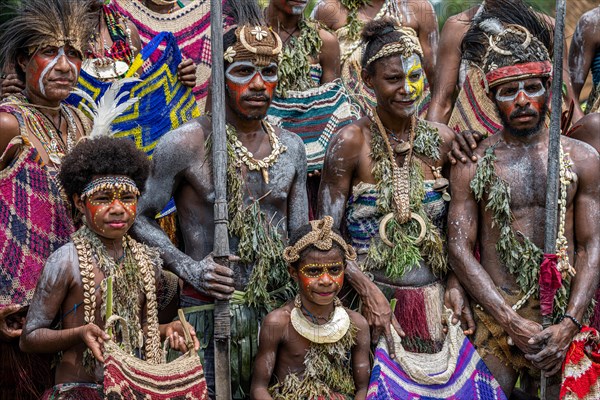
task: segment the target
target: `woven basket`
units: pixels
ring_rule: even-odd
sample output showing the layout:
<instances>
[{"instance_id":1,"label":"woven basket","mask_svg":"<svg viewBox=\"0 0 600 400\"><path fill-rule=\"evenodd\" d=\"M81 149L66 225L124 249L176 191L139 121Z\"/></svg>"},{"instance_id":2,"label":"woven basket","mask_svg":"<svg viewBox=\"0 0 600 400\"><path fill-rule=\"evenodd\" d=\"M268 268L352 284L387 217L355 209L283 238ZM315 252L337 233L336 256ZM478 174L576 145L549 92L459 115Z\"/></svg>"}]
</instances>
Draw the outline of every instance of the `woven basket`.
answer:
<instances>
[{"instance_id":1,"label":"woven basket","mask_svg":"<svg viewBox=\"0 0 600 400\"><path fill-rule=\"evenodd\" d=\"M207 387L202 366L199 357L191 345L192 341L188 331L184 329L186 342L189 348L188 352L168 364L165 357L162 364L151 364L132 355L127 345L123 349L111 339L104 344L104 393L106 399L122 399L127 400L148 399L175 399L179 398L204 400L208 399ZM118 321L125 324L124 318L114 315L107 320L106 331ZM123 329L124 343L129 343L127 329ZM168 340L163 344L166 350ZM181 321L186 320L180 316ZM166 355L166 351L162 352Z\"/></svg>"}]
</instances>

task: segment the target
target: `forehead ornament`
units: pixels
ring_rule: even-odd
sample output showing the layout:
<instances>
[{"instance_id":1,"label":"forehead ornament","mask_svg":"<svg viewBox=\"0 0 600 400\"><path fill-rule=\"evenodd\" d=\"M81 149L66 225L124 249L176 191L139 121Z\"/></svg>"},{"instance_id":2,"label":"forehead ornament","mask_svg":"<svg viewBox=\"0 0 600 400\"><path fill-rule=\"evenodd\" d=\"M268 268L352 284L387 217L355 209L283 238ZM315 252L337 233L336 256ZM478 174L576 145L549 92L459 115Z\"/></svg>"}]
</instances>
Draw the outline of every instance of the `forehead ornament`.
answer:
<instances>
[{"instance_id":1,"label":"forehead ornament","mask_svg":"<svg viewBox=\"0 0 600 400\"><path fill-rule=\"evenodd\" d=\"M85 200L87 198L100 191L107 190L114 190L131 192L137 196L139 196L140 192L135 182L130 177L116 176L104 176L93 180L87 184L81 194L81 198Z\"/></svg>"},{"instance_id":2,"label":"forehead ornament","mask_svg":"<svg viewBox=\"0 0 600 400\"><path fill-rule=\"evenodd\" d=\"M271 28L264 26L256 26L252 27L244 25L237 28L235 33L238 40L233 45L228 47L224 53L224 59L229 62L238 61L251 61L258 66L266 66L273 62L277 63L282 49L282 42L279 36Z\"/></svg>"}]
</instances>

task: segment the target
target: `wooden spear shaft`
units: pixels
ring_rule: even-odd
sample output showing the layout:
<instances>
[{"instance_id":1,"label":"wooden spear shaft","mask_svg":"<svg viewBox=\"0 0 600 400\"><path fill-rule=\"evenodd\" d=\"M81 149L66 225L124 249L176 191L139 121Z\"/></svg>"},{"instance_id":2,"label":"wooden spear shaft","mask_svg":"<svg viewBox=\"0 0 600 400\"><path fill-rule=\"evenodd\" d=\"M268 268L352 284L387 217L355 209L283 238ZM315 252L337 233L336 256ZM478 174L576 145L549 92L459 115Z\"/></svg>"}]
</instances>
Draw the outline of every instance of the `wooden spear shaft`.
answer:
<instances>
[{"instance_id":1,"label":"wooden spear shaft","mask_svg":"<svg viewBox=\"0 0 600 400\"><path fill-rule=\"evenodd\" d=\"M226 192L227 157L227 147L225 113L224 106L225 102L224 83L222 2L213 0L211 4L211 16L212 80L212 156L213 182L215 190L214 221L215 226L214 233L213 255L218 263L228 266L229 247L228 226L228 216ZM231 400L230 343L230 313L228 300L216 300L214 314L214 338L215 358L214 362L215 374L215 392L217 400Z\"/></svg>"},{"instance_id":2,"label":"wooden spear shaft","mask_svg":"<svg viewBox=\"0 0 600 400\"><path fill-rule=\"evenodd\" d=\"M546 193L544 250L544 254L554 254L556 250L557 221L559 180L559 168L562 103L562 88L563 84L562 75L565 10L565 0L556 0L556 13L554 34L553 67L553 79L551 89L552 96L551 105L551 113L548 150L547 183ZM542 370L541 377L541 400L546 400L546 378ZM548 315L542 315L542 324L545 329L552 324L552 314Z\"/></svg>"}]
</instances>

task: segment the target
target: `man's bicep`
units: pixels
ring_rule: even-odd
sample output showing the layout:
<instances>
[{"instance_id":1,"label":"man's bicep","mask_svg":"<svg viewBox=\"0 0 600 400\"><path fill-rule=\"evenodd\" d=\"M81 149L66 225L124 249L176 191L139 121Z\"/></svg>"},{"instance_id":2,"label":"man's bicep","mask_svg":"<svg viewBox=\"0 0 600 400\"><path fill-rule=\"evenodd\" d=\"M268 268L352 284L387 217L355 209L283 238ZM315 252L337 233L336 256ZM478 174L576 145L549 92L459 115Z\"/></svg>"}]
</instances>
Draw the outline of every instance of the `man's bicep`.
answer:
<instances>
[{"instance_id":1,"label":"man's bicep","mask_svg":"<svg viewBox=\"0 0 600 400\"><path fill-rule=\"evenodd\" d=\"M580 181L576 196L574 202L574 231L577 245L587 247L595 243L596 249L600 244L600 186L598 182L600 178L600 162L598 154L593 149L588 152L590 158L585 162L584 167L579 175Z\"/></svg>"},{"instance_id":2,"label":"man's bicep","mask_svg":"<svg viewBox=\"0 0 600 400\"><path fill-rule=\"evenodd\" d=\"M478 216L478 206L470 186L470 182L473 176L474 165L456 165L451 170L451 175L452 201L451 199L448 215L448 241L451 253L454 248L467 246L472 249L477 236Z\"/></svg>"}]
</instances>

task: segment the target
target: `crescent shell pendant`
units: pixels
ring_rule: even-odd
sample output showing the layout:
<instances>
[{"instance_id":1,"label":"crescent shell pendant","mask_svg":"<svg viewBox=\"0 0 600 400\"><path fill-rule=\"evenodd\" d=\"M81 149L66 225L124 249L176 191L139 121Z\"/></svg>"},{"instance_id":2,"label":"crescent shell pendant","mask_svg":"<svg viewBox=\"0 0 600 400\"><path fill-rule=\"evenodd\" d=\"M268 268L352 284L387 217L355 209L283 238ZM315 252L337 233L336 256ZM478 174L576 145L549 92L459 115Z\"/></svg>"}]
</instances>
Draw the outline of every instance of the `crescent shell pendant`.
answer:
<instances>
[{"instance_id":1,"label":"crescent shell pendant","mask_svg":"<svg viewBox=\"0 0 600 400\"><path fill-rule=\"evenodd\" d=\"M394 247L394 243L391 242L387 236L386 227L389 221L394 217L394 213L387 213L381 220L379 226L379 234L381 239L384 243L390 247ZM424 219L419 215L417 213L411 212L411 218L419 223L420 228L420 232L414 244L416 245L420 244L423 240L427 231L427 227Z\"/></svg>"}]
</instances>

